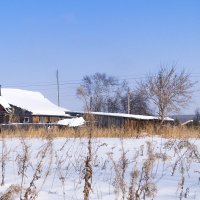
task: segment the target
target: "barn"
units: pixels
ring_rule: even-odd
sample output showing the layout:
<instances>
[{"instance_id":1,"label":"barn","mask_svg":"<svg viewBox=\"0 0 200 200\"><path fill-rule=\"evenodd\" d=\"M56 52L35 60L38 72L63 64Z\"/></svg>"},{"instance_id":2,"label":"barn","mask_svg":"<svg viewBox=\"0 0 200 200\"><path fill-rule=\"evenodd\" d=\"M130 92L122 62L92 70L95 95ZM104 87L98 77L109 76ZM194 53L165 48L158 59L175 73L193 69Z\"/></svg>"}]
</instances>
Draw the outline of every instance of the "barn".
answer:
<instances>
[{"instance_id":1,"label":"barn","mask_svg":"<svg viewBox=\"0 0 200 200\"><path fill-rule=\"evenodd\" d=\"M131 114L119 113L114 113L96 112L92 112L90 113L92 116L92 120L96 127L101 128L127 128L140 129L150 125L153 126L159 125L161 121L159 117L155 116L135 115ZM88 114L84 112L78 112L66 111L66 114L70 114L72 116L87 116ZM164 121L165 124L172 124L174 123L174 119L167 117L166 117Z\"/></svg>"}]
</instances>

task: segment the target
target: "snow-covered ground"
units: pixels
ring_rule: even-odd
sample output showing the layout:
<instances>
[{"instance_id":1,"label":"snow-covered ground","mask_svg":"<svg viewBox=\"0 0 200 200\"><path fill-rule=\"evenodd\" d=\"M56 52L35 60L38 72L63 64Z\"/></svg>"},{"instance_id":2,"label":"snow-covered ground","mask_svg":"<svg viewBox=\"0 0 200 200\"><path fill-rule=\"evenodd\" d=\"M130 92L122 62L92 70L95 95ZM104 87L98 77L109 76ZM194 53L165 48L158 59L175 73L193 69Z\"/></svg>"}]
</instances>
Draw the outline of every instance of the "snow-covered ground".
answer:
<instances>
[{"instance_id":1,"label":"snow-covered ground","mask_svg":"<svg viewBox=\"0 0 200 200\"><path fill-rule=\"evenodd\" d=\"M92 183L92 190L90 194L90 199L101 199L106 200L121 199L123 195L127 199L131 182L131 172L134 172L132 192L138 190L138 195L140 192L140 197L146 195L146 199L166 200L177 199L200 199L200 156L199 152L200 140L196 139L184 140L172 140L155 137L146 137L144 138L132 138L128 139L110 138L96 138L92 140L92 166L93 170ZM23 188L21 196L25 194L29 188L37 194L37 200L61 200L66 199L83 200L85 159L87 155L88 140L85 138L73 139L58 138L53 140L37 139L25 139L7 138L0 141L0 153L1 157L0 168L0 181L2 181L1 177L2 173L2 156L5 164L5 184L0 187L1 196L12 184L18 185ZM148 189L154 197L148 198ZM19 192L15 199L19 199ZM31 179L33 184L30 188Z\"/></svg>"}]
</instances>

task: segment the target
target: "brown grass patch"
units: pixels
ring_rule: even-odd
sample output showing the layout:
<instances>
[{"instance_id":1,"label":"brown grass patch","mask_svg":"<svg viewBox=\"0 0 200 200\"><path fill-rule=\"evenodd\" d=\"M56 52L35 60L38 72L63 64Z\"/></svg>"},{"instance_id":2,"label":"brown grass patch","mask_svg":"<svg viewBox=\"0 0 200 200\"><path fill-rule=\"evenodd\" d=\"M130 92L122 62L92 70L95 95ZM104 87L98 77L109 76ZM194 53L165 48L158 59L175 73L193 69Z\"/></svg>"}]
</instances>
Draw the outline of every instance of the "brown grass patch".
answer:
<instances>
[{"instance_id":1,"label":"brown grass patch","mask_svg":"<svg viewBox=\"0 0 200 200\"><path fill-rule=\"evenodd\" d=\"M155 135L161 136L165 138L199 138L200 136L200 128L190 128L179 126L169 126L157 127L159 126L154 127L148 126L148 127L138 130L139 129L127 128L93 128L92 131L92 136L95 137L130 137L157 136ZM71 138L88 137L89 133L89 131L87 127L83 128L75 128L77 129L71 128L61 129L55 128L48 130L50 129L33 129L25 130L5 131L0 132L0 136L7 137L19 137L40 138L45 138L50 136L54 138L59 137Z\"/></svg>"}]
</instances>

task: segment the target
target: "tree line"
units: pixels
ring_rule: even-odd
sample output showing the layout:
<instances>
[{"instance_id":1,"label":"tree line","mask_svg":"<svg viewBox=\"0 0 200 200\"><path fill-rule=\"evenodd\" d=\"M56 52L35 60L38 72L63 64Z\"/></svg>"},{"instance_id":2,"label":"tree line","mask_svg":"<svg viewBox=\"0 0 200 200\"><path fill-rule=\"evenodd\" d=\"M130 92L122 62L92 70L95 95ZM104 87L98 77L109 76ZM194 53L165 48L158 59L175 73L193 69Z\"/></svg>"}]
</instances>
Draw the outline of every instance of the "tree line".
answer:
<instances>
[{"instance_id":1,"label":"tree line","mask_svg":"<svg viewBox=\"0 0 200 200\"><path fill-rule=\"evenodd\" d=\"M177 72L174 66L170 67L166 66L166 67L161 66L158 71L158 72L152 75L147 75L145 79L136 83L135 87L132 89L127 81L120 81L118 77L113 76L109 76L104 73L96 73L92 75L87 75L83 77L80 87L77 90L77 95L84 97L87 104L87 110L94 112L127 113L139 115L159 115L162 121L169 114L180 111L180 109L186 106L191 99L193 90L192 89L195 84L191 79L190 75L185 72L186 71Z\"/></svg>"}]
</instances>

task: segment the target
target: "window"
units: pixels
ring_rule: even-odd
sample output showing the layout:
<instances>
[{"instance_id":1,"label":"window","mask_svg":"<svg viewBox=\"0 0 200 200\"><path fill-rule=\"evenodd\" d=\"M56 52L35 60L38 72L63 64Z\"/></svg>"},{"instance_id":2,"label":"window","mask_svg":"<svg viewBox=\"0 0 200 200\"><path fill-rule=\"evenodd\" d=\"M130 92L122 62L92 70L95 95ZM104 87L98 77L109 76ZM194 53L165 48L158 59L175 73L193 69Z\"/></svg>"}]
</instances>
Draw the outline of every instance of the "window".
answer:
<instances>
[{"instance_id":1,"label":"window","mask_svg":"<svg viewBox=\"0 0 200 200\"><path fill-rule=\"evenodd\" d=\"M24 121L22 122L26 123L29 123L29 117L24 117Z\"/></svg>"}]
</instances>

